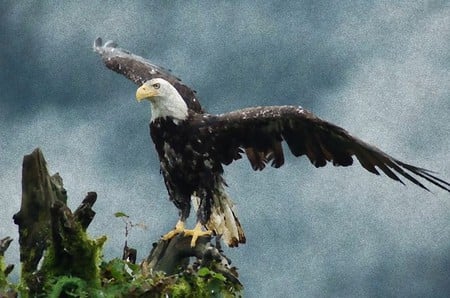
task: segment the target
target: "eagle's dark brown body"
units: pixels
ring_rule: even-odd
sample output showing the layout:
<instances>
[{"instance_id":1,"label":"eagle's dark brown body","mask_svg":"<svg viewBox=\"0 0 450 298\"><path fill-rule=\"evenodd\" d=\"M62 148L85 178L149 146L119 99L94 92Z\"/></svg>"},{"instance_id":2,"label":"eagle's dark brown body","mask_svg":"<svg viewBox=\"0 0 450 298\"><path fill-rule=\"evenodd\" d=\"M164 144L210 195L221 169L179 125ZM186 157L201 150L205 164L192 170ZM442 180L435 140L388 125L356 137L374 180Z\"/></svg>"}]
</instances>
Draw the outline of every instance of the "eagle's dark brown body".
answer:
<instances>
[{"instance_id":1,"label":"eagle's dark brown body","mask_svg":"<svg viewBox=\"0 0 450 298\"><path fill-rule=\"evenodd\" d=\"M169 195L171 199L180 211L181 219L186 219L189 215L191 199L191 195L195 194L202 199L198 214L199 219L204 225L210 217L210 205L212 200L214 188L216 190L218 183L223 183L221 174L223 173L222 165L214 158L214 154L211 150L208 140L195 125L190 125L185 121L174 121L168 118L159 118L150 123L150 130L152 139L159 156L161 170Z\"/></svg>"},{"instance_id":2,"label":"eagle's dark brown body","mask_svg":"<svg viewBox=\"0 0 450 298\"><path fill-rule=\"evenodd\" d=\"M223 234L223 229L231 229L237 232L233 234L224 236L224 240L231 246L236 246L240 243L245 243L245 237L230 199L224 191L225 182L222 176L223 170L221 161L227 154L227 145L222 143L222 148L217 148L214 137L206 130L201 129L210 118L206 115L191 113L188 119L183 121L175 120L169 117L156 119L150 123L150 133L160 160L160 167L170 198L180 212L180 219L184 222L189 215L191 207L191 197L194 196L198 201L197 219L203 225L217 234ZM213 223L210 219L213 211L228 208L229 218L219 218L221 214L213 214L220 223ZM238 156L234 153L232 158Z\"/></svg>"}]
</instances>

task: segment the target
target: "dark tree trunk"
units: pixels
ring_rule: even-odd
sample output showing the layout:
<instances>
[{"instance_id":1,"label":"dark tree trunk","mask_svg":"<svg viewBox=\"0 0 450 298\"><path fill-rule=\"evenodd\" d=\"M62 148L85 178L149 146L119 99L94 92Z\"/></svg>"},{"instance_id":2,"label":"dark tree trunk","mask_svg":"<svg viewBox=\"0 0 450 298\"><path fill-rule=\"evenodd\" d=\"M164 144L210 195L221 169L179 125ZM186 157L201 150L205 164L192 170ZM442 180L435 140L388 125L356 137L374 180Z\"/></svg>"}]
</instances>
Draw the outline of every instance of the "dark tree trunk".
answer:
<instances>
[{"instance_id":1,"label":"dark tree trunk","mask_svg":"<svg viewBox=\"0 0 450 298\"><path fill-rule=\"evenodd\" d=\"M91 208L96 199L96 193L90 191L74 215L66 205L67 199L66 191L63 186L63 181L59 174L49 175L44 157L40 149L36 149L29 155L24 156L22 176L22 201L20 211L13 216L14 221L19 227L20 259L22 264L21 273L21 278L29 290L30 297L42 293L46 279L50 276L65 275L73 275L82 278L93 278L98 272L97 265L94 260L102 243L103 238L97 241L89 240L84 232L96 213ZM42 267L38 268L42 259Z\"/></svg>"},{"instance_id":2,"label":"dark tree trunk","mask_svg":"<svg viewBox=\"0 0 450 298\"><path fill-rule=\"evenodd\" d=\"M41 259L51 237L50 228L50 209L54 202L59 200L65 203L67 199L66 192L63 186L62 180L58 173L52 176L47 172L46 162L40 149L36 149L29 155L24 156L22 172L22 199L20 211L13 216L14 221L19 227L20 258L22 265L22 274L28 272L32 272L36 271L38 263Z\"/></svg>"}]
</instances>

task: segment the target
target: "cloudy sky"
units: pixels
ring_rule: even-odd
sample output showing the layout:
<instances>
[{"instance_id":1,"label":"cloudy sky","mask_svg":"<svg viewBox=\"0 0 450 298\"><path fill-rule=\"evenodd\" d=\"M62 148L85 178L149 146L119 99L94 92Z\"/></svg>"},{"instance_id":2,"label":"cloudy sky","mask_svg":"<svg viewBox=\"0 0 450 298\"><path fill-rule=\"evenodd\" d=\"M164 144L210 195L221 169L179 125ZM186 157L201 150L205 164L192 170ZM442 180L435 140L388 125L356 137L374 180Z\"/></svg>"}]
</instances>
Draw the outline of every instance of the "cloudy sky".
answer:
<instances>
[{"instance_id":1,"label":"cloudy sky","mask_svg":"<svg viewBox=\"0 0 450 298\"><path fill-rule=\"evenodd\" d=\"M134 101L136 85L105 68L91 47L97 36L117 41L121 46L171 70L196 90L203 105L209 112L218 113L246 106L285 104L301 105L402 160L438 171L443 178L450 180L450 5L448 1L367 1L357 2L341 1L331 4L326 1L203 2L135 1L112 3L28 1L0 1L0 89L0 237L11 236L15 241L6 256L10 262L18 263L17 228L10 219L20 206L22 157L37 147L42 148L52 173L59 171L68 190L69 205L75 209L88 191L98 191L97 215L89 230L91 236L108 235L105 258L120 257L124 238L124 224L112 215L119 210L129 214L133 221L146 223L148 230L133 229L128 242L139 250L139 259L145 257L153 242L175 224L178 212L168 200L148 132L149 106ZM428 193L410 184L406 186L364 171L361 167L316 169L305 160L288 157L285 167L254 173L245 159L226 168L226 177L249 243L226 252L240 270L246 297L379 296L446 296L450 291L450 195L432 186L433 193Z\"/></svg>"}]
</instances>

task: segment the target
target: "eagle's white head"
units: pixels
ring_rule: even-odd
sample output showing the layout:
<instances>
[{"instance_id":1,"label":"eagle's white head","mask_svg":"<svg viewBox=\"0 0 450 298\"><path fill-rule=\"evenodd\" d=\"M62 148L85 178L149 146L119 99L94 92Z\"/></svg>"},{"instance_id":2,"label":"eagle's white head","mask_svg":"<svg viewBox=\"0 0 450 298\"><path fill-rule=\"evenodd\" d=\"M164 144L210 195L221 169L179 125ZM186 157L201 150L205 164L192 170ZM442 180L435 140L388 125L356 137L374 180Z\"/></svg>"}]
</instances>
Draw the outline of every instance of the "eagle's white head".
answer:
<instances>
[{"instance_id":1,"label":"eagle's white head","mask_svg":"<svg viewBox=\"0 0 450 298\"><path fill-rule=\"evenodd\" d=\"M150 101L152 114L151 121L161 117L163 118L170 117L176 120L185 120L188 116L188 108L185 102L174 86L173 86L167 81L161 78L156 78L145 82L142 86L137 89L136 94L136 98L139 102L145 99Z\"/></svg>"}]
</instances>

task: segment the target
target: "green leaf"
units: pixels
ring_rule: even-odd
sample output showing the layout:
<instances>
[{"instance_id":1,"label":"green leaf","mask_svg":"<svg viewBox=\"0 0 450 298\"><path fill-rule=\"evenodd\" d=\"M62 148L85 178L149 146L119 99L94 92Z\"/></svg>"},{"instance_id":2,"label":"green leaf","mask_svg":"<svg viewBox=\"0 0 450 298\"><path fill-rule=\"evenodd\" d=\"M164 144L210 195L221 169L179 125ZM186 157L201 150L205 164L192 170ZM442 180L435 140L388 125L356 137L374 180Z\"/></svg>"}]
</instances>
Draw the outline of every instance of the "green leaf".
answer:
<instances>
[{"instance_id":1,"label":"green leaf","mask_svg":"<svg viewBox=\"0 0 450 298\"><path fill-rule=\"evenodd\" d=\"M197 273L198 276L200 277L204 277L211 274L211 272L207 267L203 267L199 269Z\"/></svg>"},{"instance_id":2,"label":"green leaf","mask_svg":"<svg viewBox=\"0 0 450 298\"><path fill-rule=\"evenodd\" d=\"M219 273L214 273L213 276L213 278L218 280L223 281L225 282L226 280L226 278L223 274Z\"/></svg>"},{"instance_id":3,"label":"green leaf","mask_svg":"<svg viewBox=\"0 0 450 298\"><path fill-rule=\"evenodd\" d=\"M130 217L126 214L122 212L116 212L115 214L114 212L114 216L118 218L121 217L128 217L126 218Z\"/></svg>"}]
</instances>

